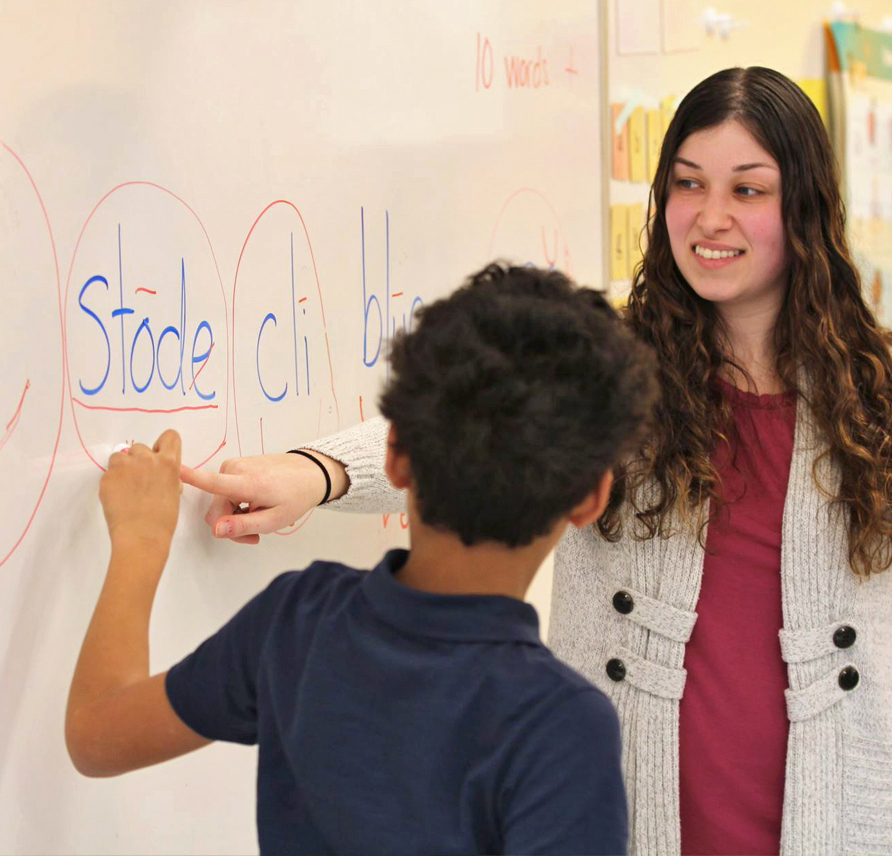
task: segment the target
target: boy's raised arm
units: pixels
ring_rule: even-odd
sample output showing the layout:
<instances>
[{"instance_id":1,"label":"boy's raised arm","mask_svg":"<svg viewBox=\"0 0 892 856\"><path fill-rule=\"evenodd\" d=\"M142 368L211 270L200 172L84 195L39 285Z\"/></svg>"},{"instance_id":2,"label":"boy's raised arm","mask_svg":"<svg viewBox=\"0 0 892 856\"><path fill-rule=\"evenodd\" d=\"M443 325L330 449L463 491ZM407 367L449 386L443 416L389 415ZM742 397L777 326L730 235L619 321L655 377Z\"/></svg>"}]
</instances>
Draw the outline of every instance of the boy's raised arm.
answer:
<instances>
[{"instance_id":1,"label":"boy's raised arm","mask_svg":"<svg viewBox=\"0 0 892 856\"><path fill-rule=\"evenodd\" d=\"M69 693L65 730L68 752L78 770L87 776L111 776L181 755L209 743L189 728L177 717L166 696L164 675L149 676L149 620L157 586L165 566L177 520L180 490L180 439L176 432L166 431L152 449L137 443L126 453L113 454L99 491L112 543L111 557L106 578L81 650Z\"/></svg>"}]
</instances>

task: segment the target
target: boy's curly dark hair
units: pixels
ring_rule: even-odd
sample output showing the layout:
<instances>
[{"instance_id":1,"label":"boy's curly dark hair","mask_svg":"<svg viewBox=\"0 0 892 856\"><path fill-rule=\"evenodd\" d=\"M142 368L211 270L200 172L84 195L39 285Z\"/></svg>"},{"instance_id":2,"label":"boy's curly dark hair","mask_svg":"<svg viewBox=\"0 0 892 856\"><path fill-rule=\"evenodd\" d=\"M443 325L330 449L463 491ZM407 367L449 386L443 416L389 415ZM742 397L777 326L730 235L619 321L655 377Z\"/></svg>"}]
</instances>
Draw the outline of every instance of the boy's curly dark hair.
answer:
<instances>
[{"instance_id":1,"label":"boy's curly dark hair","mask_svg":"<svg viewBox=\"0 0 892 856\"><path fill-rule=\"evenodd\" d=\"M422 309L415 331L395 337L391 350L392 376L381 398L380 411L395 426L397 448L409 456L418 511L424 523L456 533L468 545L495 540L512 547L525 545L548 530L597 486L602 475L640 443L657 396L656 365L650 349L626 329L600 292L576 286L560 272L492 263L466 281L455 293Z\"/></svg>"}]
</instances>

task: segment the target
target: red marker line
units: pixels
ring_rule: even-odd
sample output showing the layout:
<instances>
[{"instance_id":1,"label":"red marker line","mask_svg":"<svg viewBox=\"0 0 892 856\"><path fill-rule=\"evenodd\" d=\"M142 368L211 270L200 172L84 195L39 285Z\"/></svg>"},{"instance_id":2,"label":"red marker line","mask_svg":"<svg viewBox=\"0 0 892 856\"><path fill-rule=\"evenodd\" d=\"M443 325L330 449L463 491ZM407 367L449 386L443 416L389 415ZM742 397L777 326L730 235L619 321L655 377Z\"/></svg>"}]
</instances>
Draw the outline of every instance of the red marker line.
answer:
<instances>
[{"instance_id":1,"label":"red marker line","mask_svg":"<svg viewBox=\"0 0 892 856\"><path fill-rule=\"evenodd\" d=\"M201 462L196 465L193 469L198 469L202 467L218 453L226 444L225 437L224 439L217 448L217 449Z\"/></svg>"},{"instance_id":2,"label":"red marker line","mask_svg":"<svg viewBox=\"0 0 892 856\"><path fill-rule=\"evenodd\" d=\"M364 422L363 408L362 403L362 396L359 396L359 408L360 412L361 422Z\"/></svg>"},{"instance_id":3,"label":"red marker line","mask_svg":"<svg viewBox=\"0 0 892 856\"><path fill-rule=\"evenodd\" d=\"M392 298L403 296L404 293L402 292L398 292L400 293L396 293L392 294Z\"/></svg>"},{"instance_id":4,"label":"red marker line","mask_svg":"<svg viewBox=\"0 0 892 856\"><path fill-rule=\"evenodd\" d=\"M26 395L30 388L30 380L28 379L25 384L21 398L17 408L11 420L7 423L6 428L9 429L20 417Z\"/></svg>"},{"instance_id":5,"label":"red marker line","mask_svg":"<svg viewBox=\"0 0 892 856\"><path fill-rule=\"evenodd\" d=\"M212 340L210 351L209 349L208 355L204 362L197 373L195 375L193 379L192 384L190 384L189 391L191 391L197 378L208 362L212 353L213 349L215 343Z\"/></svg>"},{"instance_id":6,"label":"red marker line","mask_svg":"<svg viewBox=\"0 0 892 856\"><path fill-rule=\"evenodd\" d=\"M132 407L116 407L89 405L76 398L72 398L73 403L77 404L84 409L91 410L109 412L136 412L153 414L156 413L175 413L187 411L199 411L211 409L218 409L219 405L188 406L166 409L151 409Z\"/></svg>"},{"instance_id":7,"label":"red marker line","mask_svg":"<svg viewBox=\"0 0 892 856\"><path fill-rule=\"evenodd\" d=\"M156 295L157 291L152 290L142 287L140 287L136 289L136 293L144 292L151 295Z\"/></svg>"},{"instance_id":8,"label":"red marker line","mask_svg":"<svg viewBox=\"0 0 892 856\"><path fill-rule=\"evenodd\" d=\"M541 229L542 245L546 261L549 266L553 266L557 260L557 252L558 236L556 228L555 230L555 250L553 258L549 257L544 226Z\"/></svg>"},{"instance_id":9,"label":"red marker line","mask_svg":"<svg viewBox=\"0 0 892 856\"><path fill-rule=\"evenodd\" d=\"M0 443L1 450L11 436L18 424L26 395L30 388L30 379L26 380L24 389L17 408L11 419L6 426L6 431Z\"/></svg>"},{"instance_id":10,"label":"red marker line","mask_svg":"<svg viewBox=\"0 0 892 856\"><path fill-rule=\"evenodd\" d=\"M569 60L568 67L565 68L565 72L572 74L578 74L578 70L573 67L573 49L571 46L570 51L570 56Z\"/></svg>"},{"instance_id":11,"label":"red marker line","mask_svg":"<svg viewBox=\"0 0 892 856\"><path fill-rule=\"evenodd\" d=\"M307 299L305 296L298 301L299 304L307 301Z\"/></svg>"}]
</instances>

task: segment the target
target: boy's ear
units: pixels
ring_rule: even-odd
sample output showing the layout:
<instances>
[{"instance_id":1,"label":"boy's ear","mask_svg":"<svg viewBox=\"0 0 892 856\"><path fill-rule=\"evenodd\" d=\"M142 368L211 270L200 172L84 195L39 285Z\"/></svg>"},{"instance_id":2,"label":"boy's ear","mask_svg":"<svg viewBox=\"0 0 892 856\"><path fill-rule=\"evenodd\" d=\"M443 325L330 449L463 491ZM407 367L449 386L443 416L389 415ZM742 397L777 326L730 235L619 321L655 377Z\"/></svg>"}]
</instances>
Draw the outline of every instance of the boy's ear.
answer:
<instances>
[{"instance_id":1,"label":"boy's ear","mask_svg":"<svg viewBox=\"0 0 892 856\"><path fill-rule=\"evenodd\" d=\"M394 488L399 489L405 489L411 486L411 470L408 456L397 449L395 428L391 423L387 439L387 447L385 463L385 473Z\"/></svg>"},{"instance_id":2,"label":"boy's ear","mask_svg":"<svg viewBox=\"0 0 892 856\"><path fill-rule=\"evenodd\" d=\"M578 528L584 528L592 524L600 518L608 504L613 483L613 472L609 470L604 473L597 487L580 502L568 515L569 522Z\"/></svg>"}]
</instances>

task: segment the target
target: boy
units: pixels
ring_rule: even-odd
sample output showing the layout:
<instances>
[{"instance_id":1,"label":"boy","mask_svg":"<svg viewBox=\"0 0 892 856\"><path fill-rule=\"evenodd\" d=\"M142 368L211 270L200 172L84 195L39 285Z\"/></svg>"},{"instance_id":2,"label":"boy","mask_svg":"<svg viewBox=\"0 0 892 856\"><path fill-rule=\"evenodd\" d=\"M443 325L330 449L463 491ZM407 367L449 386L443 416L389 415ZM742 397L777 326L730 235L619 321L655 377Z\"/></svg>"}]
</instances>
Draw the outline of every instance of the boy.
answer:
<instances>
[{"instance_id":1,"label":"boy","mask_svg":"<svg viewBox=\"0 0 892 856\"><path fill-rule=\"evenodd\" d=\"M599 293L575 287L560 273L490 265L450 297L424 308L416 331L394 340L391 377L380 407L391 423L385 474L407 497L412 551L393 550L368 574L327 561L278 577L217 633L167 673L148 677L148 625L152 602L176 525L179 493L179 436L165 431L152 451L143 445L113 457L99 489L113 546L109 570L73 679L66 722L69 753L84 775L109 776L174 757L219 739L259 745L258 826L262 853L624 853L627 838L617 715L604 695L553 656L539 639L537 613L522 599L540 564L568 526L591 526L608 503L615 460L638 440L657 392L652 357L623 327Z\"/></svg>"}]
</instances>

